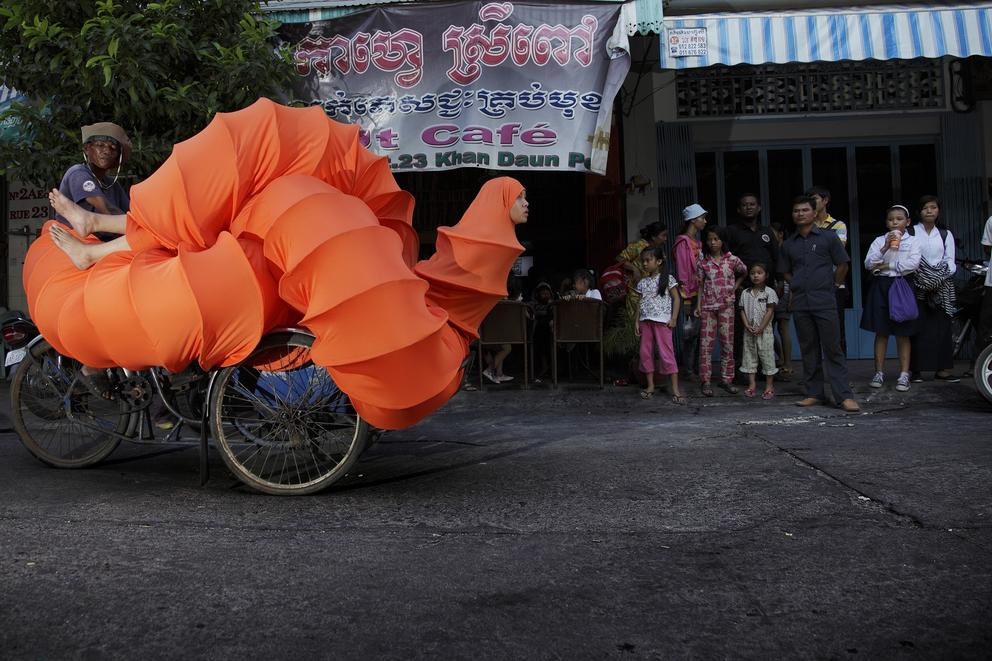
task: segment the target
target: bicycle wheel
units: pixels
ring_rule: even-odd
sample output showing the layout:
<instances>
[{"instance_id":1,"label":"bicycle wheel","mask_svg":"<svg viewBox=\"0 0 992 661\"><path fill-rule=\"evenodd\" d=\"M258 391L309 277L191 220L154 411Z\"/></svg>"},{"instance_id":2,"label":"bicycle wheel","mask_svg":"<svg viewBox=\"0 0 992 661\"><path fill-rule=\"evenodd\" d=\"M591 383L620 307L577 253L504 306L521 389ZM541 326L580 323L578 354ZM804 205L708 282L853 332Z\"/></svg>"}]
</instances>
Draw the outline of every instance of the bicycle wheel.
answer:
<instances>
[{"instance_id":1,"label":"bicycle wheel","mask_svg":"<svg viewBox=\"0 0 992 661\"><path fill-rule=\"evenodd\" d=\"M324 489L346 474L366 447L370 428L354 410L347 395L337 388L327 371L311 362L310 353L313 337L306 333L286 332L265 337L249 357L238 365L222 369L216 377L210 397L209 412L212 435L228 468L247 485L269 494L308 494Z\"/></svg>"},{"instance_id":2,"label":"bicycle wheel","mask_svg":"<svg viewBox=\"0 0 992 661\"><path fill-rule=\"evenodd\" d=\"M15 430L28 451L45 464L61 468L79 468L92 465L106 458L121 441L111 433L125 434L131 417L119 399L105 400L94 396L81 387L75 388L70 397L71 418L67 413L65 398L80 366L77 361L60 355L44 339L31 349L31 357L26 357L17 368L11 387L11 411Z\"/></svg>"},{"instance_id":3,"label":"bicycle wheel","mask_svg":"<svg viewBox=\"0 0 992 661\"><path fill-rule=\"evenodd\" d=\"M973 371L975 384L978 391L987 401L992 402L992 343L981 352L975 362Z\"/></svg>"}]
</instances>

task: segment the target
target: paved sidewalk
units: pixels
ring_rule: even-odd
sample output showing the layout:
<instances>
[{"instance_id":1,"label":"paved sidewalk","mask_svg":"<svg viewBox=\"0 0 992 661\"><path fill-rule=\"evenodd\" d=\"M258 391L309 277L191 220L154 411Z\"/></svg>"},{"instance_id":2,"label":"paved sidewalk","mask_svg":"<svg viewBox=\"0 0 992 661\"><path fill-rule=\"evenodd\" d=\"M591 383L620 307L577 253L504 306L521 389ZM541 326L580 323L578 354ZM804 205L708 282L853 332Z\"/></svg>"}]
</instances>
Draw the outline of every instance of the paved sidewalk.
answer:
<instances>
[{"instance_id":1,"label":"paved sidewalk","mask_svg":"<svg viewBox=\"0 0 992 661\"><path fill-rule=\"evenodd\" d=\"M956 383L934 380L932 374L925 374L925 382L912 384L908 392L897 392L894 387L898 372L895 361L891 359L887 362L884 387L876 390L869 387L868 382L874 373L873 360L848 360L849 378L859 405L870 407L881 404L909 404L929 402L944 402L948 397L982 400L975 387L972 376L961 376L971 366L969 362L959 361L953 373L961 379ZM510 406L525 405L529 401L551 406L560 399L569 402L581 401L612 407L637 398L640 387L634 382L625 386L615 386L608 382L602 391L591 377L569 383L560 379L558 388L552 388L549 377L543 384L531 384L525 389L518 378L512 382L498 385L486 383L481 394L500 394L500 400ZM761 401L760 394L764 381L759 379L759 395L752 400L745 398L743 394L744 387L739 385L740 392L734 396L714 386L714 397L705 397L700 393L698 381L681 381L680 386L691 407L709 407L724 404L752 404L756 406L793 403L804 397L801 362L796 361L793 365L794 373L789 381L775 380L776 398L770 402ZM469 405L477 401L478 392L463 392L464 397L457 398L447 406ZM655 380L657 384L665 387L648 404L655 402L670 403L665 394L668 382ZM471 383L477 386L477 375Z\"/></svg>"}]
</instances>

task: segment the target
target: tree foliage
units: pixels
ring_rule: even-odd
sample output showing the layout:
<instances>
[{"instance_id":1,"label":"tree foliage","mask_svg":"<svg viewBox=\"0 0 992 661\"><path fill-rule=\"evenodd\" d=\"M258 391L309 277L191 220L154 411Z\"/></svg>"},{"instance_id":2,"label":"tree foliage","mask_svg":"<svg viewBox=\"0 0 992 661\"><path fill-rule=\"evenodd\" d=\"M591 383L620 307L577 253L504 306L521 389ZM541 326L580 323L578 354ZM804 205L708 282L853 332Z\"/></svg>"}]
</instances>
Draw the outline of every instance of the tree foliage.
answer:
<instances>
[{"instance_id":1,"label":"tree foliage","mask_svg":"<svg viewBox=\"0 0 992 661\"><path fill-rule=\"evenodd\" d=\"M165 160L174 144L196 134L218 112L240 110L261 96L280 97L288 93L294 76L289 52L277 46L276 29L279 23L262 17L257 0L163 0L156 2L132 0L4 0L0 8L0 82L28 96L29 102L15 105L7 112L20 124L21 134L16 144L0 142L0 168L16 168L17 177L42 186L56 186L67 166L80 161L80 126L100 121L113 121L126 129L133 142L133 157L125 170L139 179L147 176Z\"/></svg>"}]
</instances>

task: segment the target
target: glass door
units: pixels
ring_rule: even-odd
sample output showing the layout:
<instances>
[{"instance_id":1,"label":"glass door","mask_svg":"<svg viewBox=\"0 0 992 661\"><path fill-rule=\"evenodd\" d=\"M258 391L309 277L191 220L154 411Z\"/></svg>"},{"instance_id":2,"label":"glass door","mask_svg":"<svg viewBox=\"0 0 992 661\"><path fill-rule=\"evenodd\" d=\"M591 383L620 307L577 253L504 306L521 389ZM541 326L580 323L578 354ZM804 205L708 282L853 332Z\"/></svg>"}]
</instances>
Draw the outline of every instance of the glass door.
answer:
<instances>
[{"instance_id":1,"label":"glass door","mask_svg":"<svg viewBox=\"0 0 992 661\"><path fill-rule=\"evenodd\" d=\"M871 358L873 338L858 327L869 282L863 268L864 255L872 240L885 230L885 210L893 203L901 203L915 211L919 197L926 194L938 194L938 169L936 143L916 140L884 143L841 143L769 146L765 145L738 145L699 150L696 154L697 198L710 212L711 220L723 225L734 221L737 196L745 192L757 193L762 200L762 222L781 221L787 233L791 231L791 200L812 185L824 186L831 191L830 214L848 225L848 253L852 261L847 281L851 294L844 319L849 358Z\"/></svg>"}]
</instances>

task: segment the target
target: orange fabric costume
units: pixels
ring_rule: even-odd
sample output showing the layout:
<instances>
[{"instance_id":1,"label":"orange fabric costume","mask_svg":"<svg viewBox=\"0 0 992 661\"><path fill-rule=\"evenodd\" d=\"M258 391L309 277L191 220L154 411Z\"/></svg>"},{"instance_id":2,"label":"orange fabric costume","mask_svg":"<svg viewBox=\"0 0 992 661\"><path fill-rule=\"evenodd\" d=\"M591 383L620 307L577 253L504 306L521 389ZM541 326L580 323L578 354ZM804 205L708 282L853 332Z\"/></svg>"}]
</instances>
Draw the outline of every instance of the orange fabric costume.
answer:
<instances>
[{"instance_id":1,"label":"orange fabric costume","mask_svg":"<svg viewBox=\"0 0 992 661\"><path fill-rule=\"evenodd\" d=\"M486 183L457 226L439 228L436 255L415 265L419 241L412 227L413 198L396 184L385 158L373 155L359 144L357 127L330 121L319 108L293 109L262 99L243 111L218 115L201 133L175 147L169 159L150 178L132 188L126 235L133 252L112 253L84 272L77 270L44 230L28 251L23 272L30 312L45 337L59 351L93 367L119 366L137 369L159 364L176 373L195 360L205 369L235 364L245 358L265 332L280 326L303 324L316 335L312 358L327 369L364 418L384 430L407 427L437 409L457 391L462 376L460 366L483 318L506 292L505 281L512 263L522 251L509 212L523 186L507 176Z\"/></svg>"}]
</instances>

